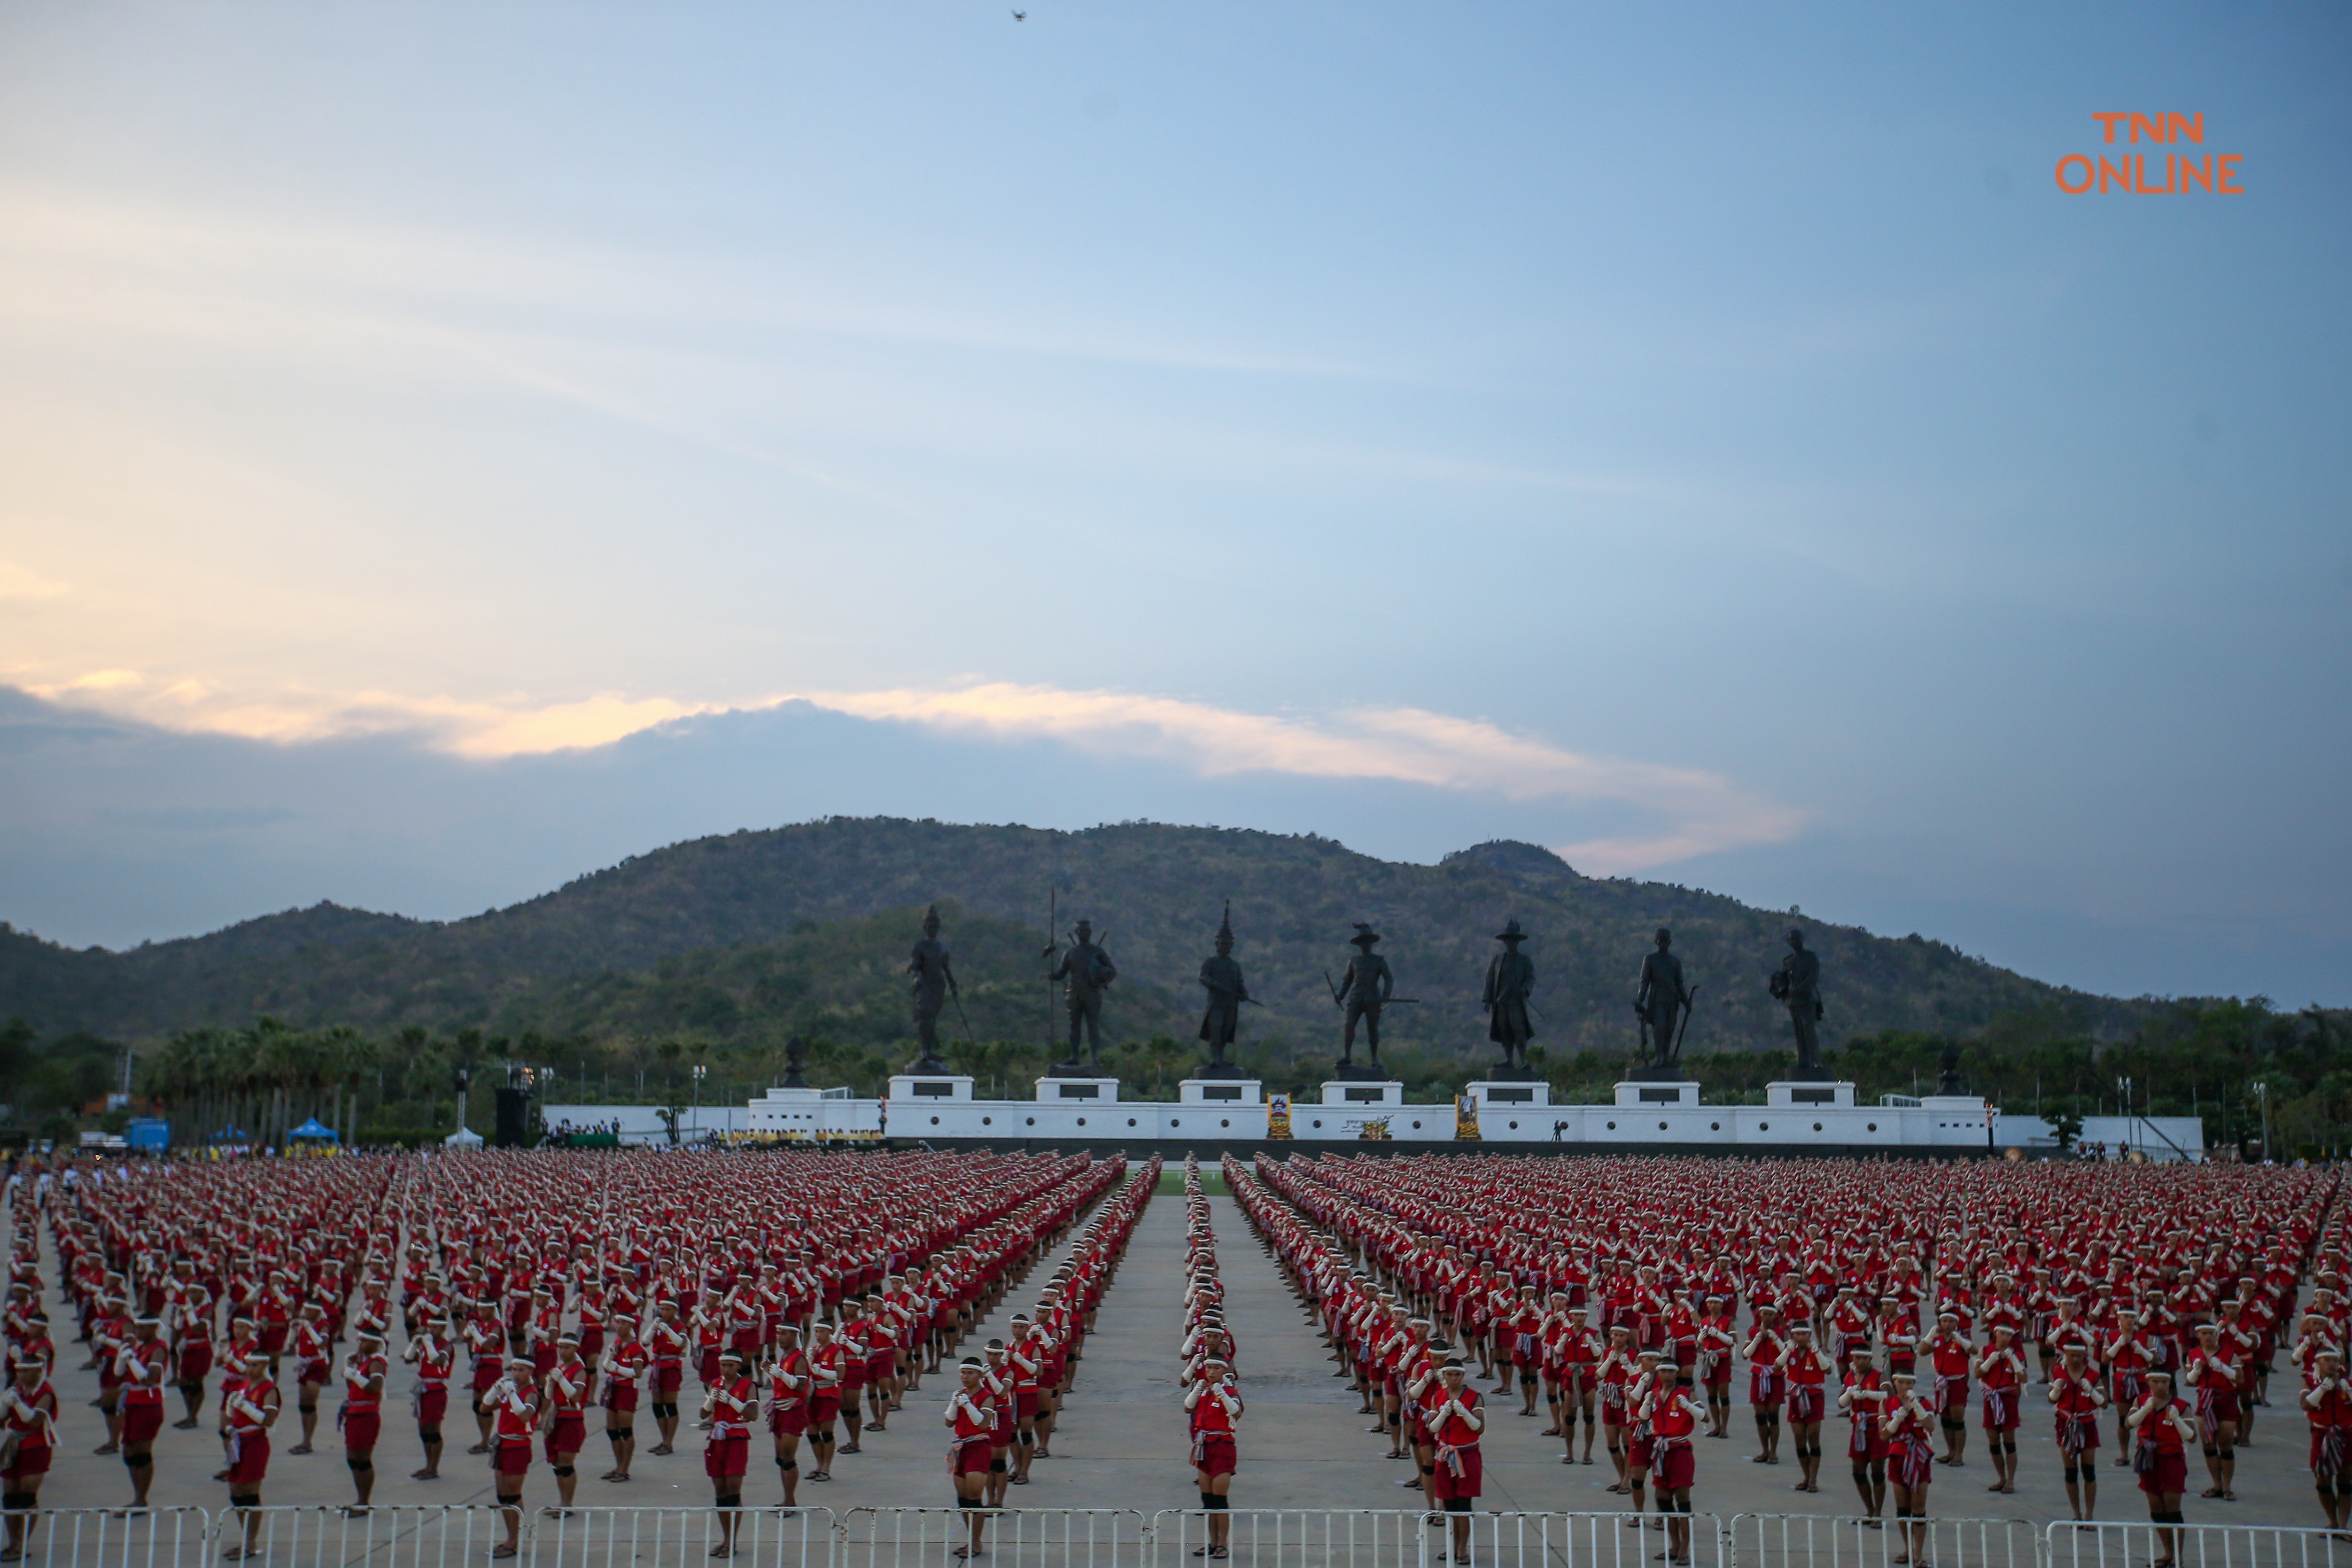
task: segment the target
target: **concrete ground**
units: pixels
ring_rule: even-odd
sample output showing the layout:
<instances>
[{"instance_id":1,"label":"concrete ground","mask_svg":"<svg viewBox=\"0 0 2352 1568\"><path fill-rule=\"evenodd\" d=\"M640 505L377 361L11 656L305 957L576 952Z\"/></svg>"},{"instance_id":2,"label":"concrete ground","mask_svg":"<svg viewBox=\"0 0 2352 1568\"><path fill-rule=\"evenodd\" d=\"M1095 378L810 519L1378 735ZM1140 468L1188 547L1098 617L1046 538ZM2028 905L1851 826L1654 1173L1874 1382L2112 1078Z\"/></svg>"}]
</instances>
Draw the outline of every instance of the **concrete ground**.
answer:
<instances>
[{"instance_id":1,"label":"concrete ground","mask_svg":"<svg viewBox=\"0 0 2352 1568\"><path fill-rule=\"evenodd\" d=\"M1034 1484L1011 1491L1015 1507L1184 1509L1197 1504L1176 1377L1183 1237L1182 1200L1162 1194L1148 1206L1101 1310L1050 1459L1036 1463ZM1306 1315L1229 1197L1211 1199L1246 1405L1234 1507L1375 1510L1416 1506L1417 1494L1398 1486L1410 1466L1389 1460ZM803 1484L801 1500L843 1512L860 1506L952 1506L940 1415L952 1378L931 1375L861 1454L836 1459L835 1482ZM1742 1512L1834 1518L1853 1511L1853 1490L1842 1461L1843 1426L1823 1428L1830 1447L1819 1496L1790 1492L1795 1468L1752 1465L1753 1426L1741 1405L1728 1441L1701 1441L1695 1508L1727 1517ZM1497 1412L1486 1439L1486 1510L1618 1510L1604 1450L1592 1467L1560 1465L1557 1440L1537 1436L1543 1423ZM2320 1522L2304 1465L2304 1424L2290 1407L2263 1410L2255 1446L2242 1456L2235 1504L2187 1500L2190 1522L2309 1525ZM69 1345L57 1382L63 1407L61 1455L41 1497L47 1507L113 1506L129 1497L121 1461L89 1454L102 1437L94 1373L78 1371L80 1347ZM2038 1412L2022 1431L2020 1491L2010 1498L1988 1496L1979 1456L1962 1470L1939 1469L1930 1505L1935 1515L2046 1521L2066 1516L2049 1420ZM390 1401L379 1457L379 1504L489 1504L494 1499L484 1459L465 1456L471 1419L453 1418L442 1480L409 1480L421 1458L403 1400ZM691 1432L670 1458L638 1456L629 1485L596 1481L610 1458L592 1418L590 1444L581 1456L583 1505L702 1508L711 1496ZM269 1504L337 1504L352 1495L329 1401L314 1456L290 1458L290 1400L264 1495ZM192 1433L166 1429L158 1446L153 1503L226 1508L226 1488L208 1479L222 1461L210 1427ZM2126 1470L2101 1467L2101 1517L2143 1522L2146 1510ZM758 1437L745 1504L772 1504L782 1493ZM1017 1288L979 1337L1001 1333L1011 1312L1034 1302L1043 1268ZM527 1504L552 1502L554 1481L542 1463L528 1478ZM49 1307L64 1338L72 1319L54 1295ZM650 1417L640 1415L640 1445L652 1442ZM2292 1389L2292 1373L2283 1370L2275 1387Z\"/></svg>"}]
</instances>

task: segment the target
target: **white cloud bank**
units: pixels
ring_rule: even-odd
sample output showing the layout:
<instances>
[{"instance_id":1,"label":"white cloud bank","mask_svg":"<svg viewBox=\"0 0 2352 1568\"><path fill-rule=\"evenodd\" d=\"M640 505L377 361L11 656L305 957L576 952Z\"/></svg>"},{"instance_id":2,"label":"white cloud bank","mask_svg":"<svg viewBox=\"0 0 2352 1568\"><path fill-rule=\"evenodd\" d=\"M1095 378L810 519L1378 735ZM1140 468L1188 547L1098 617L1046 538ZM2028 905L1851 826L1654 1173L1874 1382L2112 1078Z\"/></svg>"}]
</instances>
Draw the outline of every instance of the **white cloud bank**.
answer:
<instances>
[{"instance_id":1,"label":"white cloud bank","mask_svg":"<svg viewBox=\"0 0 2352 1568\"><path fill-rule=\"evenodd\" d=\"M1581 869L1605 875L1645 870L1717 850L1787 840L1801 826L1801 816L1706 771L1583 754L1488 722L1411 708L1357 708L1318 716L1261 714L1166 697L990 681L950 688L786 693L721 704L604 693L558 704L409 698L388 693L293 693L265 701L215 691L192 679L154 687L136 670L110 669L27 689L50 700L96 707L173 729L289 742L373 733L408 732L437 749L480 761L603 746L666 722L701 715L768 710L793 700L868 721L914 724L993 739L1055 741L1095 755L1157 760L1206 777L1257 773L1338 780L1386 781L1535 802L1629 807L1646 821L1644 830L1554 846Z\"/></svg>"}]
</instances>

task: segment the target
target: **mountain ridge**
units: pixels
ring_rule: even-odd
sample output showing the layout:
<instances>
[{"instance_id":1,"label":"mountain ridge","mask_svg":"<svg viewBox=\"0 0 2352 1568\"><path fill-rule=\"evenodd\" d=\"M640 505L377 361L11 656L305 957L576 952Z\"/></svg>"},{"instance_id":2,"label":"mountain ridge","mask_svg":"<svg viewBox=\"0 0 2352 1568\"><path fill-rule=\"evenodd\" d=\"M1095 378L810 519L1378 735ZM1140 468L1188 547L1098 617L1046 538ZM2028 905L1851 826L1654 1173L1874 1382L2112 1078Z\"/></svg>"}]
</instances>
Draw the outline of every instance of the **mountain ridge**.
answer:
<instances>
[{"instance_id":1,"label":"mountain ridge","mask_svg":"<svg viewBox=\"0 0 2352 1568\"><path fill-rule=\"evenodd\" d=\"M1498 839L1456 850L1433 867L1381 861L1318 836L1131 822L1076 831L838 816L682 841L626 858L516 904L444 922L320 903L124 952L64 948L12 928L0 929L0 1017L23 1016L44 1032L80 1029L137 1039L269 1014L299 1024L349 1023L366 1029L489 1027L554 980L646 973L692 952L775 943L809 926L874 918L940 901L1034 930L1043 949L1049 891L1062 929L1090 917L1124 973L1183 1008L1228 898L1242 961L1265 1008L1250 1010L1254 1032L1301 1041L1338 1033L1323 976L1343 963L1353 921L1380 928L1402 992L1424 1001L1391 1011L1388 1032L1402 1043L1459 1052L1486 1049L1476 999L1494 931L1514 916L1529 930L1538 973L1538 1040L1551 1049L1622 1050L1632 1044L1633 977L1654 927L1670 925L1698 994L1688 1050L1766 1049L1787 1043L1788 1021L1763 989L1792 918L1823 957L1826 1043L1893 1027L1968 1033L2009 1012L2062 1009L2095 1035L2125 1030L2147 1005L2035 982L1916 935L1895 939L1667 883L1585 877L1544 847ZM1042 978L1042 974L971 977L1012 984ZM1107 1026L1120 1028L1116 992Z\"/></svg>"}]
</instances>

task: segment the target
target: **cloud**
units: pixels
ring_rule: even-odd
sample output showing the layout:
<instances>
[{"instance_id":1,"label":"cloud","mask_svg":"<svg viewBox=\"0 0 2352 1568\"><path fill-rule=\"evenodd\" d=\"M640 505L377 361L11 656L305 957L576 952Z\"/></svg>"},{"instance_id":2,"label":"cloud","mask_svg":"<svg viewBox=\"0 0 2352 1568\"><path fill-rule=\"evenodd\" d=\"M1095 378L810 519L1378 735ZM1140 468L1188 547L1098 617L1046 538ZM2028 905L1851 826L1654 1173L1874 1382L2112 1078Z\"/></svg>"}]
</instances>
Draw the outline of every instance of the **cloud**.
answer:
<instances>
[{"instance_id":1,"label":"cloud","mask_svg":"<svg viewBox=\"0 0 2352 1568\"><path fill-rule=\"evenodd\" d=\"M859 717L912 721L1006 736L1052 738L1097 754L1149 755L1181 764L1206 776L1260 772L1323 778L1389 780L1460 791L1491 792L1517 802L1542 800L1630 805L1665 820L1661 831L1596 838L1555 847L1579 867L1604 874L1634 870L1727 848L1786 840L1802 825L1800 813L1759 799L1722 777L1698 770L1586 755L1483 721L1407 708L1350 710L1322 719L1247 713L1181 700L1116 692L992 683L949 690L907 689L859 693L814 693L807 701Z\"/></svg>"},{"instance_id":2,"label":"cloud","mask_svg":"<svg viewBox=\"0 0 2352 1568\"><path fill-rule=\"evenodd\" d=\"M67 585L46 579L12 562L0 559L0 601L45 599L61 596L68 592Z\"/></svg>"},{"instance_id":3,"label":"cloud","mask_svg":"<svg viewBox=\"0 0 2352 1568\"><path fill-rule=\"evenodd\" d=\"M1618 808L1649 825L1645 829L1553 846L1582 869L1605 875L1636 871L1720 850L1786 841L1802 826L1801 816L1703 770L1585 754L1482 721L1411 708L1358 708L1321 716L1248 712L1172 697L1007 683L779 694L730 702L699 702L607 692L554 704L406 697L384 692L290 692L265 700L220 693L193 679L156 688L136 670L108 670L29 689L48 700L93 706L168 728L288 743L377 734L408 734L440 752L480 761L594 749L676 721L718 713L769 710L793 701L857 719L1009 741L1048 740L1097 757L1158 761L1205 779L1246 774L1399 783L1528 803Z\"/></svg>"}]
</instances>

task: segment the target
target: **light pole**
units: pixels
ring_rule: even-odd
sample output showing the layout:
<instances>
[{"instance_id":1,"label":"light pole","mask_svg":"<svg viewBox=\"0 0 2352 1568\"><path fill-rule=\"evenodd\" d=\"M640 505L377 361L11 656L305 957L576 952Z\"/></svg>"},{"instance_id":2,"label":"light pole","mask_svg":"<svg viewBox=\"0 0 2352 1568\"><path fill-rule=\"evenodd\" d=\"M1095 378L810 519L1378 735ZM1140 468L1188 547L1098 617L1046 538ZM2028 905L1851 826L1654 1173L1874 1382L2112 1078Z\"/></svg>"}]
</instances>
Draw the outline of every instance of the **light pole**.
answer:
<instances>
[{"instance_id":1,"label":"light pole","mask_svg":"<svg viewBox=\"0 0 2352 1568\"><path fill-rule=\"evenodd\" d=\"M457 1133L463 1134L467 1130L466 1119L467 1102L470 1081L470 1068L461 1066L455 1070L454 1082L457 1097Z\"/></svg>"},{"instance_id":2,"label":"light pole","mask_svg":"<svg viewBox=\"0 0 2352 1568\"><path fill-rule=\"evenodd\" d=\"M2267 1163L2271 1158L2271 1151L2268 1112L2268 1086L2266 1081L2257 1081L2252 1086L2259 1100L2261 1121L2261 1140L2263 1159Z\"/></svg>"},{"instance_id":3,"label":"light pole","mask_svg":"<svg viewBox=\"0 0 2352 1568\"><path fill-rule=\"evenodd\" d=\"M699 1135L699 1096L701 1085L707 1071L706 1065L697 1062L692 1068L692 1076L694 1082L694 1126L696 1136Z\"/></svg>"}]
</instances>

